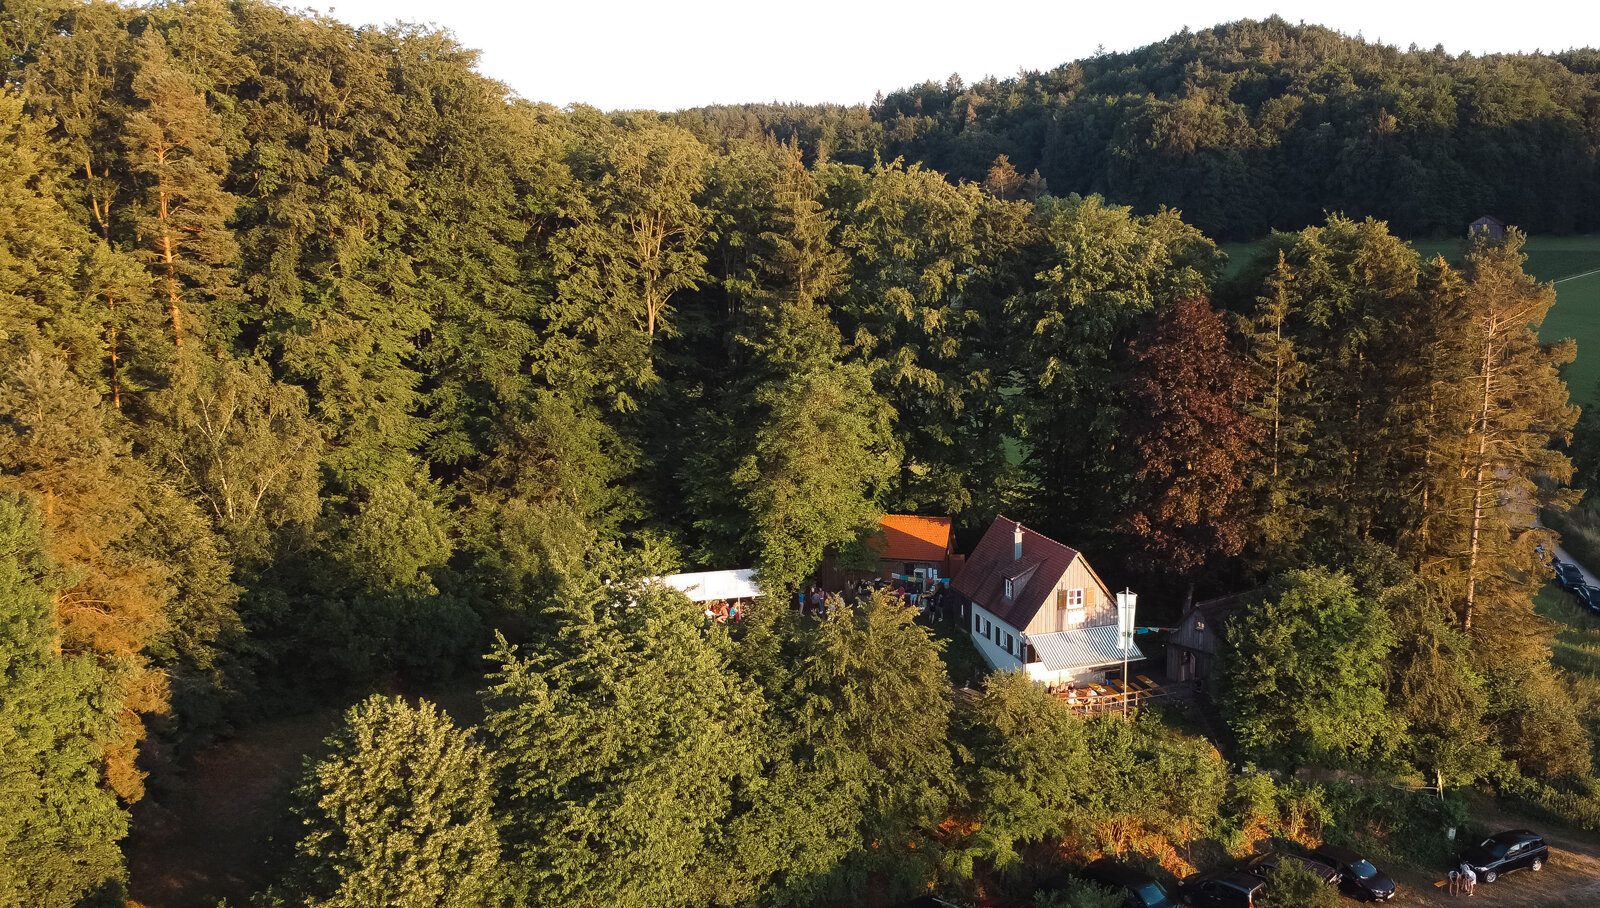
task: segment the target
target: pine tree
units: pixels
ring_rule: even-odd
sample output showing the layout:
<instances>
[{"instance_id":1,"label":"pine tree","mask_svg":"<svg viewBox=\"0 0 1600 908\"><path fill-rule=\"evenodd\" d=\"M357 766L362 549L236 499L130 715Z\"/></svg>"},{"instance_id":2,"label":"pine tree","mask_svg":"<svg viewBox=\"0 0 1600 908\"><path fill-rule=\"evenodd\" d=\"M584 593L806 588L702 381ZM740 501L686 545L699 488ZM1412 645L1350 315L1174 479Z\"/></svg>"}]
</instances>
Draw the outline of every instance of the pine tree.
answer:
<instances>
[{"instance_id":1,"label":"pine tree","mask_svg":"<svg viewBox=\"0 0 1600 908\"><path fill-rule=\"evenodd\" d=\"M152 477L115 436L97 394L73 380L63 362L33 352L25 354L0 380L0 488L27 494L38 502L53 561L74 578L55 592L55 618L65 653L92 655L102 671L100 695L120 705L116 727L104 740L108 786L127 802L142 796L144 772L136 765L137 745L145 733L140 713L161 713L167 710L168 688L166 675L152 666L145 646L165 628L171 591L166 566L143 550Z\"/></svg>"},{"instance_id":2,"label":"pine tree","mask_svg":"<svg viewBox=\"0 0 1600 908\"><path fill-rule=\"evenodd\" d=\"M1570 460L1550 444L1567 440L1578 416L1557 373L1560 365L1573 359L1575 346L1569 341L1553 345L1540 343L1536 331L1555 299L1553 287L1537 282L1522 270L1524 236L1513 228L1501 243L1479 236L1465 258L1463 276L1467 284L1465 304L1476 361L1471 381L1476 393L1460 466L1467 479L1464 500L1459 503L1465 513L1461 605L1463 627L1472 628L1475 608L1485 599L1493 609L1503 610L1507 593L1521 604L1530 594L1524 571L1530 567L1535 542L1544 535L1528 531L1537 508L1561 498L1540 488L1541 477L1563 482L1571 477Z\"/></svg>"},{"instance_id":3,"label":"pine tree","mask_svg":"<svg viewBox=\"0 0 1600 908\"><path fill-rule=\"evenodd\" d=\"M346 711L343 726L324 743L329 753L310 767L296 793L305 833L296 846L295 864L286 888L296 890L310 908L480 908L495 888L499 846L493 813L494 789L493 761L471 729L457 728L448 715L426 700L413 707L401 700L374 696Z\"/></svg>"},{"instance_id":4,"label":"pine tree","mask_svg":"<svg viewBox=\"0 0 1600 908\"><path fill-rule=\"evenodd\" d=\"M136 228L167 312L173 345L181 347L186 335L203 337L211 331L213 346L223 341L221 333L233 320L230 307L238 295L232 277L239 250L227 223L237 202L222 186L228 164L220 119L208 108L205 96L192 77L175 66L163 36L152 27L139 38L131 91L136 103L128 115L124 131L125 155L140 194Z\"/></svg>"}]
</instances>

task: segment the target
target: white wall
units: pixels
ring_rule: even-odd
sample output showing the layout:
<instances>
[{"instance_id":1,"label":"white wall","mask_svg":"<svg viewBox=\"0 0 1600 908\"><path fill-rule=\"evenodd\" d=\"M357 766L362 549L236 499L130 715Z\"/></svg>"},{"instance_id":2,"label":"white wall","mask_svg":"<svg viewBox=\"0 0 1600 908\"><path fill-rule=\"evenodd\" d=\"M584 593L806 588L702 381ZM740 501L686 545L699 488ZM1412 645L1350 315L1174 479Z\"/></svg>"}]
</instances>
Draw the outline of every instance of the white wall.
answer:
<instances>
[{"instance_id":1,"label":"white wall","mask_svg":"<svg viewBox=\"0 0 1600 908\"><path fill-rule=\"evenodd\" d=\"M1004 634L1011 633L1013 640L1013 650L1020 653L1021 639L1021 631L1003 622L975 603L971 607L972 615L990 624L994 630L990 637L998 635L1001 642L997 644L991 639L986 639L983 635L981 626L974 630L971 615L968 619L968 633L983 657L990 667L997 670L1016 670L1024 668L1019 656L1007 654L1003 648Z\"/></svg>"}]
</instances>

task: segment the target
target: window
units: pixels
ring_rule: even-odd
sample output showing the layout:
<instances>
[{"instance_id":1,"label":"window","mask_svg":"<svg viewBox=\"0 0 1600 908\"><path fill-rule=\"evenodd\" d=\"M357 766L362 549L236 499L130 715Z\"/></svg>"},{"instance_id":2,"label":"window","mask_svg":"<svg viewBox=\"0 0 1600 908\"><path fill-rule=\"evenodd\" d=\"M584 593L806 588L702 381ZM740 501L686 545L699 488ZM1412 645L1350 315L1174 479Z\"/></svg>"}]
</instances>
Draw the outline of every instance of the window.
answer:
<instances>
[{"instance_id":1,"label":"window","mask_svg":"<svg viewBox=\"0 0 1600 908\"><path fill-rule=\"evenodd\" d=\"M1064 629L1070 626L1081 624L1084 620L1085 590L1079 589L1057 590L1057 601L1058 629Z\"/></svg>"},{"instance_id":2,"label":"window","mask_svg":"<svg viewBox=\"0 0 1600 908\"><path fill-rule=\"evenodd\" d=\"M972 630L974 634L980 633L982 628L982 620L975 612L972 619L973 624Z\"/></svg>"},{"instance_id":3,"label":"window","mask_svg":"<svg viewBox=\"0 0 1600 908\"><path fill-rule=\"evenodd\" d=\"M1005 633L1005 650L1008 655L1013 654L1014 641L1012 635L1009 633Z\"/></svg>"},{"instance_id":4,"label":"window","mask_svg":"<svg viewBox=\"0 0 1600 908\"><path fill-rule=\"evenodd\" d=\"M1014 594L1014 581L1010 578L1004 579L1004 598L1008 600L1012 599Z\"/></svg>"},{"instance_id":5,"label":"window","mask_svg":"<svg viewBox=\"0 0 1600 908\"><path fill-rule=\"evenodd\" d=\"M993 639L992 628L992 623L985 618L984 625L984 635L986 639Z\"/></svg>"}]
</instances>

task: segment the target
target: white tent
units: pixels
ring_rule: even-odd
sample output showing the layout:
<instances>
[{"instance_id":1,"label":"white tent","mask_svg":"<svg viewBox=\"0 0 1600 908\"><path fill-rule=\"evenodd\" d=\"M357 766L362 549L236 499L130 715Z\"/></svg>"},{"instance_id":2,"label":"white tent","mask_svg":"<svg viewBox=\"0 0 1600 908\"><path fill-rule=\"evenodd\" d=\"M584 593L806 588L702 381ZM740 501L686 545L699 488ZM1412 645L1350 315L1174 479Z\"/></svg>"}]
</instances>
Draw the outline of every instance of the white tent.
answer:
<instances>
[{"instance_id":1,"label":"white tent","mask_svg":"<svg viewBox=\"0 0 1600 908\"><path fill-rule=\"evenodd\" d=\"M754 581L754 569L729 570L686 573L670 575L659 578L662 582L685 593L691 601L699 603L718 600L752 599L761 596L761 591Z\"/></svg>"}]
</instances>

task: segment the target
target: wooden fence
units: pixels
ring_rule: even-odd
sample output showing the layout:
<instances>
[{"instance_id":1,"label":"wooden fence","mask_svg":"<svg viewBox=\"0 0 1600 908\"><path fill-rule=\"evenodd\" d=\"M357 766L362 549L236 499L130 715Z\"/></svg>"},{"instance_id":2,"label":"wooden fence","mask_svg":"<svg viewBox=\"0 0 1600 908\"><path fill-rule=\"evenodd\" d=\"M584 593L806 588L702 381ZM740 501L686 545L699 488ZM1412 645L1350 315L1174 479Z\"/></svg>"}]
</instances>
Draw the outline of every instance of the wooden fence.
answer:
<instances>
[{"instance_id":1,"label":"wooden fence","mask_svg":"<svg viewBox=\"0 0 1600 908\"><path fill-rule=\"evenodd\" d=\"M1160 685L1143 675L1130 679L1126 687L1118 679L1109 685L1093 684L1068 690L1059 689L1053 693L1056 699L1066 703L1073 711L1088 715L1095 715L1103 712L1137 708L1152 702L1189 695L1192 685L1184 683Z\"/></svg>"}]
</instances>

